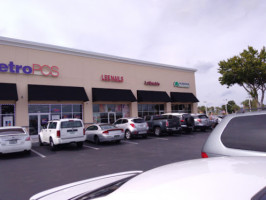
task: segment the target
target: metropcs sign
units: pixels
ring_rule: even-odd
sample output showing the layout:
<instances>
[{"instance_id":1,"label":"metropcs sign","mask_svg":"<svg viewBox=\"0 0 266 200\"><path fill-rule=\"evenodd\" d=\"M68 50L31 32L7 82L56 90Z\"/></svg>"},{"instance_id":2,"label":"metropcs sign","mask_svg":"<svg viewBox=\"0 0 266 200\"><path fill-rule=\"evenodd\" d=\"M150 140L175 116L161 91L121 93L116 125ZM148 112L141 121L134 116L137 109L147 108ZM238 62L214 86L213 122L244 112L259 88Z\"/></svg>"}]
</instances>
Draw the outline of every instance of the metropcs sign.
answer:
<instances>
[{"instance_id":1,"label":"metropcs sign","mask_svg":"<svg viewBox=\"0 0 266 200\"><path fill-rule=\"evenodd\" d=\"M9 64L1 63L0 64L0 72L6 72L18 74L27 74L40 75L47 76L58 77L59 75L59 68L56 66L51 66L51 67L47 65L32 64L32 66L28 66L28 65L25 66L21 65L17 65L12 61L10 61Z\"/></svg>"}]
</instances>

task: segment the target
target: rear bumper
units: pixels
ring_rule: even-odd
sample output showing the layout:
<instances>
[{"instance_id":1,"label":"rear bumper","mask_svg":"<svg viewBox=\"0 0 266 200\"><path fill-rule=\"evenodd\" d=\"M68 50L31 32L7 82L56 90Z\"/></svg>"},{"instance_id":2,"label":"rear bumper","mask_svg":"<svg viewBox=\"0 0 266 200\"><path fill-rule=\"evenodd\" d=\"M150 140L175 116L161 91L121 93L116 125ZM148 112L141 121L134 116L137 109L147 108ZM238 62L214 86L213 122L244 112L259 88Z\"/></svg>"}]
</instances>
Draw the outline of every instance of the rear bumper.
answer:
<instances>
[{"instance_id":1,"label":"rear bumper","mask_svg":"<svg viewBox=\"0 0 266 200\"><path fill-rule=\"evenodd\" d=\"M174 132L182 130L181 129L181 127L175 128L177 127L172 127L174 128L166 128L166 132Z\"/></svg>"},{"instance_id":2,"label":"rear bumper","mask_svg":"<svg viewBox=\"0 0 266 200\"><path fill-rule=\"evenodd\" d=\"M23 144L15 145L6 145L0 144L0 153L4 153L2 154L9 153L13 153L18 152L27 151L31 150L32 146L32 145L31 141L27 141L29 142L24 142Z\"/></svg>"},{"instance_id":3,"label":"rear bumper","mask_svg":"<svg viewBox=\"0 0 266 200\"><path fill-rule=\"evenodd\" d=\"M108 136L100 136L99 138L101 142L104 142L115 141L124 139L124 134L120 134L122 135L110 136L106 135Z\"/></svg>"},{"instance_id":4,"label":"rear bumper","mask_svg":"<svg viewBox=\"0 0 266 200\"><path fill-rule=\"evenodd\" d=\"M54 144L56 145L61 144L73 143L80 142L84 142L86 140L86 136L85 135L80 137L66 138L57 138L54 140Z\"/></svg>"}]
</instances>

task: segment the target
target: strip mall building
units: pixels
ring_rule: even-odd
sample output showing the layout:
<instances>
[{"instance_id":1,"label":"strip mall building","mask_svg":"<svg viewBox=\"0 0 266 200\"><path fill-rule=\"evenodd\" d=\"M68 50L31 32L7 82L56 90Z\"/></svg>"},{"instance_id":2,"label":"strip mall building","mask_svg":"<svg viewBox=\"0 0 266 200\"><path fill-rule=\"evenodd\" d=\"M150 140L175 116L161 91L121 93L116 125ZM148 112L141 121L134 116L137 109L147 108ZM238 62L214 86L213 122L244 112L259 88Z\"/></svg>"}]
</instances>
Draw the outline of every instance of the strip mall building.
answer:
<instances>
[{"instance_id":1,"label":"strip mall building","mask_svg":"<svg viewBox=\"0 0 266 200\"><path fill-rule=\"evenodd\" d=\"M46 124L48 120L63 118L82 118L85 124L97 122L108 123L112 123L117 119L123 117L132 117L159 114L169 112L196 112L198 99L196 97L195 74L196 70L192 69L143 61L124 58L79 50L7 38L0 37L0 127L13 125L22 126L29 128L30 134L35 135L39 132L42 126Z\"/></svg>"}]
</instances>

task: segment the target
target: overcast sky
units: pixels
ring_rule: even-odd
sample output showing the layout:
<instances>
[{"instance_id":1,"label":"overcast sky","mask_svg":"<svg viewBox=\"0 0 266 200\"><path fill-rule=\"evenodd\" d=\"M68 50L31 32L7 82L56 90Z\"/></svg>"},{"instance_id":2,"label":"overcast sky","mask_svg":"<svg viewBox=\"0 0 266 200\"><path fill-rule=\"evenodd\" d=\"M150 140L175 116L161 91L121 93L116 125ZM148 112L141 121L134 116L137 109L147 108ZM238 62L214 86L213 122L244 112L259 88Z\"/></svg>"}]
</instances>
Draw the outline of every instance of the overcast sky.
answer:
<instances>
[{"instance_id":1,"label":"overcast sky","mask_svg":"<svg viewBox=\"0 0 266 200\"><path fill-rule=\"evenodd\" d=\"M225 99L232 100L239 104L249 96L244 89L237 86L229 88L220 85L219 81L218 66L219 61L226 59L238 54L249 46L259 50L266 45L266 0L261 0L0 0L0 36L56 45L124 57L197 69L196 76L197 96L200 101L199 105L203 105L205 100L208 106L220 106L225 103Z\"/></svg>"}]
</instances>

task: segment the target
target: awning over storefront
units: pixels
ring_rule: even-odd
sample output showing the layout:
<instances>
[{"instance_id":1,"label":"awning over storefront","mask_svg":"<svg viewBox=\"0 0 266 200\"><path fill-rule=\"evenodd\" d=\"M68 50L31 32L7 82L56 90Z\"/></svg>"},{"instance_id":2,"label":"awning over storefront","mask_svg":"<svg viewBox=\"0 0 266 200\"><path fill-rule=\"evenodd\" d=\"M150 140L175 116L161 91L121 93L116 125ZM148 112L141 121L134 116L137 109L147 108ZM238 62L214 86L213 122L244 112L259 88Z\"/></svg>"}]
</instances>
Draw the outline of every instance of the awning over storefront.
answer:
<instances>
[{"instance_id":1,"label":"awning over storefront","mask_svg":"<svg viewBox=\"0 0 266 200\"><path fill-rule=\"evenodd\" d=\"M92 88L92 90L93 102L98 101L107 101L124 102L132 102L136 101L136 99L131 90L121 89L115 89L97 88Z\"/></svg>"},{"instance_id":2,"label":"awning over storefront","mask_svg":"<svg viewBox=\"0 0 266 200\"><path fill-rule=\"evenodd\" d=\"M195 97L193 93L189 93L175 92L170 92L171 97L171 101L174 102L193 102L191 103L199 102L199 100Z\"/></svg>"},{"instance_id":3,"label":"awning over storefront","mask_svg":"<svg viewBox=\"0 0 266 200\"><path fill-rule=\"evenodd\" d=\"M38 101L44 100L47 101L89 101L88 97L85 91L84 87L79 87L61 86L57 86L39 85L28 85L28 100L31 101L33 100Z\"/></svg>"},{"instance_id":4,"label":"awning over storefront","mask_svg":"<svg viewBox=\"0 0 266 200\"><path fill-rule=\"evenodd\" d=\"M10 83L0 83L0 100L13 100L17 101L18 99L17 89L16 84Z\"/></svg>"},{"instance_id":5,"label":"awning over storefront","mask_svg":"<svg viewBox=\"0 0 266 200\"><path fill-rule=\"evenodd\" d=\"M138 102L169 102L171 101L169 96L168 95L165 91L150 91L142 90L138 90L137 92L137 96Z\"/></svg>"}]
</instances>

